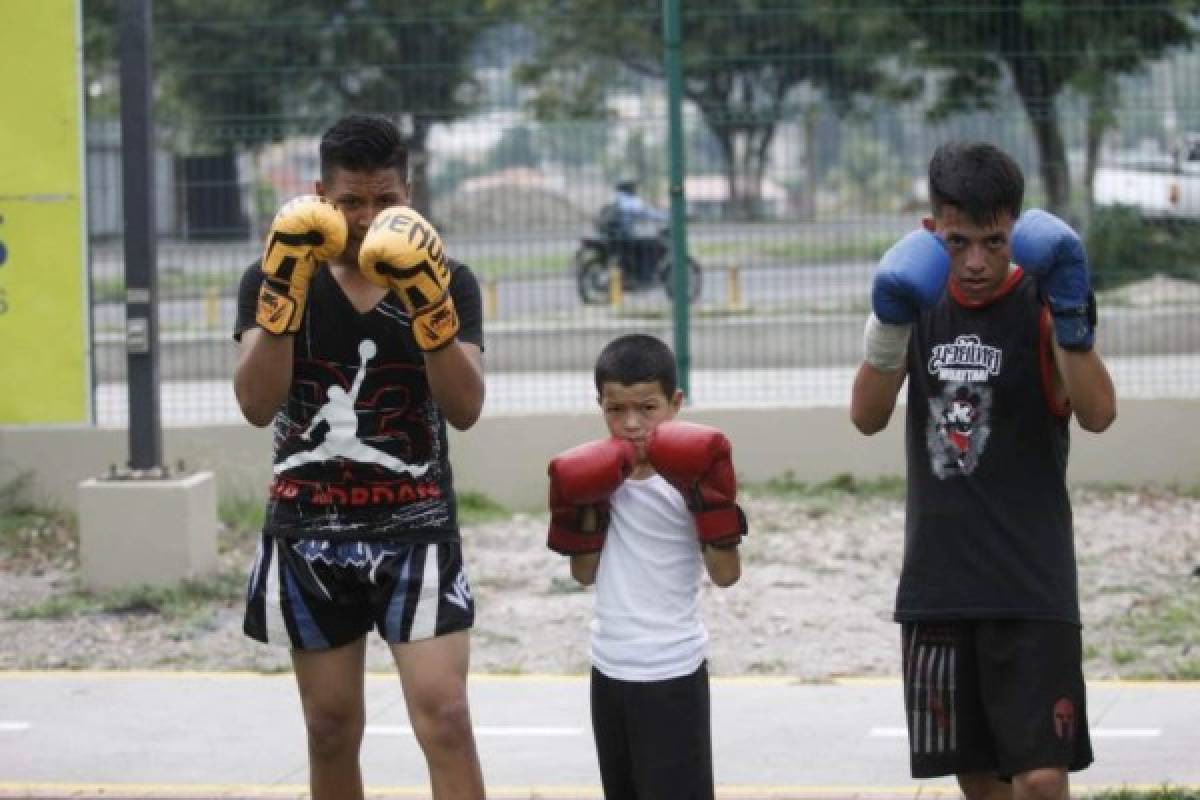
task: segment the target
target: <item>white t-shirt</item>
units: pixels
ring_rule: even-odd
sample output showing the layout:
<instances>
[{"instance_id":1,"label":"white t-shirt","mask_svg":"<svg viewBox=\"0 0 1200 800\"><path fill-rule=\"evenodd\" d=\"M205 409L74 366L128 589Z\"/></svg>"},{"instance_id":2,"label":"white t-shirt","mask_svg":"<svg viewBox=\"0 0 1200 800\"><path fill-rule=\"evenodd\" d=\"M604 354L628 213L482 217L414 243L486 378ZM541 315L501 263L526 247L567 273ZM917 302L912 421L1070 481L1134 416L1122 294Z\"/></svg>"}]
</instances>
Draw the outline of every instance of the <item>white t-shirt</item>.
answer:
<instances>
[{"instance_id":1,"label":"white t-shirt","mask_svg":"<svg viewBox=\"0 0 1200 800\"><path fill-rule=\"evenodd\" d=\"M611 519L598 567L593 619L591 623L591 656L594 666L607 677L629 681L656 681L692 674L706 658L708 635L700 616L699 597L704 562L692 519L681 494L659 475L642 480L627 479L611 497Z\"/></svg>"}]
</instances>

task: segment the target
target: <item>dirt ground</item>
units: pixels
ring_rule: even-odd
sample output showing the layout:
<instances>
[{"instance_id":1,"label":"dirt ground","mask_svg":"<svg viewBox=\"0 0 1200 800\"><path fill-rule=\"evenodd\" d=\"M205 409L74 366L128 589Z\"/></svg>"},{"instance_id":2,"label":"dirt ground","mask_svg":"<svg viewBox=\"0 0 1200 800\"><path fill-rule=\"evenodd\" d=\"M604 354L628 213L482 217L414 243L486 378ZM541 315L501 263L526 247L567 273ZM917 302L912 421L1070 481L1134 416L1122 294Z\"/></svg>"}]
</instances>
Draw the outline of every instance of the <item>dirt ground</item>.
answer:
<instances>
[{"instance_id":1,"label":"dirt ground","mask_svg":"<svg viewBox=\"0 0 1200 800\"><path fill-rule=\"evenodd\" d=\"M743 498L752 532L743 545L743 578L732 588L703 587L702 607L711 636L710 670L717 675L771 674L815 682L835 676L893 676L899 672L898 628L890 619L902 543L903 503L891 494L833 492L802 494L763 492ZM241 589L252 558L251 536L226 537L222 578L180 600L151 597L95 597L80 593L71 564L9 558L0 562L0 668L219 669L276 671L289 668L285 650L252 642L241 635ZM1194 492L1090 489L1073 492L1088 678L1200 678L1200 500ZM463 544L478 611L472 646L472 671L494 673L581 673L587 670L587 644L592 595L571 581L565 560L544 548L545 516L521 514L466 527ZM388 650L373 641L368 656L371 669L390 669Z\"/></svg>"}]
</instances>

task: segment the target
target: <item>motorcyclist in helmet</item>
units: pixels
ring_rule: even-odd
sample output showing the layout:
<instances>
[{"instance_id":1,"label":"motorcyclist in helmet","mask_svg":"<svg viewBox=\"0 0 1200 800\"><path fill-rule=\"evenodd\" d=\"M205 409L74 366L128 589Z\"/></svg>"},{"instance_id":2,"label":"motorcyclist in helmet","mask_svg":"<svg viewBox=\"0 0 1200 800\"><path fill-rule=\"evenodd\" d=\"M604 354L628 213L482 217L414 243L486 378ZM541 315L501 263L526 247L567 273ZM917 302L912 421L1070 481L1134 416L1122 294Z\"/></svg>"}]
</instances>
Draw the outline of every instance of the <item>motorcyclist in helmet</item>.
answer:
<instances>
[{"instance_id":1,"label":"motorcyclist in helmet","mask_svg":"<svg viewBox=\"0 0 1200 800\"><path fill-rule=\"evenodd\" d=\"M638 187L636 179L624 178L615 184L616 193L612 204L613 216L611 233L619 248L628 260L632 271L640 280L648 282L654 280L653 244L646 242L647 234L638 232L649 228L656 231L667 223L668 216L665 212L646 203L637 193Z\"/></svg>"}]
</instances>

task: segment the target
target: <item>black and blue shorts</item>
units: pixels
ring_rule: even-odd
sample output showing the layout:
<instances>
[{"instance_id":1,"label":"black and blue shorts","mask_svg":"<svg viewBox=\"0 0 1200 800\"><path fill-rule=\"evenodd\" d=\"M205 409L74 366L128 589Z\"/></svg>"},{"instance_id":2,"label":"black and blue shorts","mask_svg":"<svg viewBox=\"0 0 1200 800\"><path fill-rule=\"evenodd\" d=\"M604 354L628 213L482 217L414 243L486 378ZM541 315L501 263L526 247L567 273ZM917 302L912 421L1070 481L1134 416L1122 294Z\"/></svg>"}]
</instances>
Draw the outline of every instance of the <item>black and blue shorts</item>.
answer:
<instances>
[{"instance_id":1,"label":"black and blue shorts","mask_svg":"<svg viewBox=\"0 0 1200 800\"><path fill-rule=\"evenodd\" d=\"M464 570L460 542L419 543L391 540L347 541L279 538L263 534L250 578L244 624L245 635L262 642L279 643L298 650L323 650L352 643L374 629L389 643L397 644L427 639L472 627L475 602Z\"/></svg>"},{"instance_id":2,"label":"black and blue shorts","mask_svg":"<svg viewBox=\"0 0 1200 800\"><path fill-rule=\"evenodd\" d=\"M1080 628L1075 624L1033 620L971 620L903 623L903 670L911 769L914 778L973 773L992 773L1003 779L1038 768L1085 769L1093 760L1087 717Z\"/></svg>"}]
</instances>

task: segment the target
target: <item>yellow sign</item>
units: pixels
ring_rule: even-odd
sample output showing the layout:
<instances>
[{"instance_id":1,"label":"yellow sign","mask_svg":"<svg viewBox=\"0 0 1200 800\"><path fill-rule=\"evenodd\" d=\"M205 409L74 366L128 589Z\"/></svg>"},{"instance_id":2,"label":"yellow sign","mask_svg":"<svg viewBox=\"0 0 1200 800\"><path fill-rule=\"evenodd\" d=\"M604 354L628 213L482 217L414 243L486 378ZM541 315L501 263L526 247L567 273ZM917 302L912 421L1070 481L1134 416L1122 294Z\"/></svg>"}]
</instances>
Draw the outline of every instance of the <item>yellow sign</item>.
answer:
<instances>
[{"instance_id":1,"label":"yellow sign","mask_svg":"<svg viewBox=\"0 0 1200 800\"><path fill-rule=\"evenodd\" d=\"M81 50L78 0L43 0L12 5L0 27L0 332L0 424L89 422L90 391L83 213Z\"/></svg>"}]
</instances>

